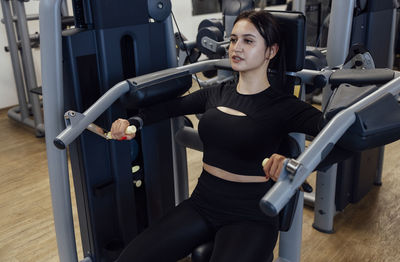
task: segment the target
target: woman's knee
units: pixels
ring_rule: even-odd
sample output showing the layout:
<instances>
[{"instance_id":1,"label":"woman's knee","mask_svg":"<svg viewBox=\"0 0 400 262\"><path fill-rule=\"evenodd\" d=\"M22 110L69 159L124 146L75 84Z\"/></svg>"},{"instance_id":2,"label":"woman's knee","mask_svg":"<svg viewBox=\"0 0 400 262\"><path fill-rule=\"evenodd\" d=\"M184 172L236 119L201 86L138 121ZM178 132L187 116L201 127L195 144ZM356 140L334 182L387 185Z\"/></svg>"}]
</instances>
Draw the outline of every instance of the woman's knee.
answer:
<instances>
[{"instance_id":1,"label":"woman's knee","mask_svg":"<svg viewBox=\"0 0 400 262\"><path fill-rule=\"evenodd\" d=\"M237 261L256 262L266 261L270 258L276 244L278 235L278 231L275 226L257 222L247 222L243 223L234 224L222 227L216 234L213 253L210 262L224 262L226 261L233 262Z\"/></svg>"},{"instance_id":2,"label":"woman's knee","mask_svg":"<svg viewBox=\"0 0 400 262\"><path fill-rule=\"evenodd\" d=\"M137 261L139 262L168 261L175 261L186 256L191 253L194 248L212 238L214 234L202 217L191 207L189 203L184 202L169 212L166 216L162 218L156 223L148 228L129 243L122 252L117 262Z\"/></svg>"}]
</instances>

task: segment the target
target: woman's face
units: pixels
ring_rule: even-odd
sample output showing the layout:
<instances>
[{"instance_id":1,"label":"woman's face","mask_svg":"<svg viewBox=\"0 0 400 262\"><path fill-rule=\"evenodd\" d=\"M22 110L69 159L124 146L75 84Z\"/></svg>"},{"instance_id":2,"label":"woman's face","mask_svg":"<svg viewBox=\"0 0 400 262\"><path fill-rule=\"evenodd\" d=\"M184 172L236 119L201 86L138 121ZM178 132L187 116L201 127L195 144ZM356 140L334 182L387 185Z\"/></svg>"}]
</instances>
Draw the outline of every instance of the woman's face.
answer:
<instances>
[{"instance_id":1,"label":"woman's face","mask_svg":"<svg viewBox=\"0 0 400 262\"><path fill-rule=\"evenodd\" d=\"M237 21L234 26L231 34L229 50L229 56L231 64L233 70L241 72L245 72L260 68L261 67L265 67L265 71L267 69L269 61L275 54L271 54L272 48L267 48L264 39L260 34L254 25L249 21L245 19Z\"/></svg>"}]
</instances>

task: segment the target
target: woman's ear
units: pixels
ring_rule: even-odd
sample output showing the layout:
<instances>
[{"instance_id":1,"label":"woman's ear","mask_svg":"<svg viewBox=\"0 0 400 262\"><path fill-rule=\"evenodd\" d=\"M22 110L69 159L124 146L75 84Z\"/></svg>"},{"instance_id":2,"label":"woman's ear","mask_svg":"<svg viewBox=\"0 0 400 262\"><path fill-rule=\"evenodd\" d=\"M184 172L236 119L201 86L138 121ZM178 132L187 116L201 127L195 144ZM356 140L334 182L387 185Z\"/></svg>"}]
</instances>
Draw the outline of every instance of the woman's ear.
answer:
<instances>
[{"instance_id":1,"label":"woman's ear","mask_svg":"<svg viewBox=\"0 0 400 262\"><path fill-rule=\"evenodd\" d=\"M267 49L266 55L266 59L269 59L270 60L274 58L278 52L279 51L279 47L278 44L273 44L272 46Z\"/></svg>"}]
</instances>

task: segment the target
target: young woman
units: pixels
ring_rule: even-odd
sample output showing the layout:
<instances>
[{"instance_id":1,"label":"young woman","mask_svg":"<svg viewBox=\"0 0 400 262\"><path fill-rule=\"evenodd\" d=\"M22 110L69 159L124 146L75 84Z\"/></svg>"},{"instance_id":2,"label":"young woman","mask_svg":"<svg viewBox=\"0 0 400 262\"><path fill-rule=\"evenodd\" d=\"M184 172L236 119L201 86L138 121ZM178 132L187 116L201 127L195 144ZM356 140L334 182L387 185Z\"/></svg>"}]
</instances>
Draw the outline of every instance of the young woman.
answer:
<instances>
[{"instance_id":1,"label":"young woman","mask_svg":"<svg viewBox=\"0 0 400 262\"><path fill-rule=\"evenodd\" d=\"M281 92L282 85L271 85L266 71L272 59L282 61L284 58L278 25L271 14L265 11L246 11L237 16L230 39L229 56L233 70L239 72L239 79L237 83L230 82L214 88L203 89L186 96L141 110L137 116L127 120L118 118L113 124L111 130L113 139L120 139L124 136L131 140L135 135L125 135L125 129L130 125L147 125L168 118L182 115L202 113L198 128L204 147L203 170L196 187L190 198L181 203L155 225L150 227L132 241L125 249L117 261L175 261L189 255L194 248L214 239L214 247L210 262L261 262L270 256L275 246L278 234L278 219L265 216L259 209L259 200L271 187L278 178L285 157L276 153L282 140L290 132L301 132L315 136L320 130L321 112L291 95ZM261 163L266 156L270 158L263 168Z\"/></svg>"}]
</instances>

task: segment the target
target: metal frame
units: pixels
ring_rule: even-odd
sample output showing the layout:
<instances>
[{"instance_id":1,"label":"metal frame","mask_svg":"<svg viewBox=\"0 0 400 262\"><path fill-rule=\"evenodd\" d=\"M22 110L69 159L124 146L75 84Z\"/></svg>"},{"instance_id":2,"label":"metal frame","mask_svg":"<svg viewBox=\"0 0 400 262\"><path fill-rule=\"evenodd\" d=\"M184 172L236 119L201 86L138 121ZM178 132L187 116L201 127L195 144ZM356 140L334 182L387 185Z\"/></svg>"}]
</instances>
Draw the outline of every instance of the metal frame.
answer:
<instances>
[{"instance_id":1,"label":"metal frame","mask_svg":"<svg viewBox=\"0 0 400 262\"><path fill-rule=\"evenodd\" d=\"M68 172L67 157L66 151L57 149L53 142L57 135L61 133L64 128L63 117L64 113L63 94L62 53L61 30L61 15L60 17L61 0L42 0L40 3L40 27L42 43L42 49L47 51L41 53L44 115L46 123L45 129L49 176L52 199L54 220L60 261L77 261L76 243L74 232ZM106 102L105 106L98 104L93 106L83 114L87 116L80 121L78 126L70 129L75 137L79 135L85 122L94 120L107 108L110 101L115 101L123 93L129 90L125 80L104 95ZM143 87L151 82L154 84L154 77L162 81L176 77L175 74L168 74L155 76L151 74L132 79L132 82L137 83L136 88ZM214 68L215 64L219 64L222 62L210 61L180 68L185 74L189 74ZM110 93L116 93L111 98L107 98ZM181 196L186 192L177 192L177 195ZM88 256L84 261L92 261ZM73 139L64 144L70 143Z\"/></svg>"},{"instance_id":2,"label":"metal frame","mask_svg":"<svg viewBox=\"0 0 400 262\"><path fill-rule=\"evenodd\" d=\"M190 65L161 71L145 75L124 81L119 83L112 88L98 100L88 109L82 114L71 111L64 113L68 119L67 126L54 140L56 144L64 148L68 145L82 133L84 129L106 110L110 105L122 95L127 92L132 88L137 89L143 88L153 84L169 80L184 75L190 75L194 73L217 68L230 68L229 61L226 59L222 60L213 60L205 61ZM280 243L279 256L276 261L299 261L300 257L302 228L302 214L304 198L303 193L301 193L297 204L295 214L291 228L288 232L281 232L280 237ZM185 127L178 130L175 136L176 141L181 144L196 150L202 151L202 145L198 137L197 131L191 128ZM304 135L299 134L296 139L304 142ZM73 116L71 120L71 112Z\"/></svg>"},{"instance_id":3,"label":"metal frame","mask_svg":"<svg viewBox=\"0 0 400 262\"><path fill-rule=\"evenodd\" d=\"M375 102L387 94L398 95L400 91L400 82L399 73L396 73L396 78L392 80L373 93L346 109L337 114L325 127L317 136L307 149L296 159L300 163L299 167L294 174L290 174L285 168L282 172L279 180L265 196L261 199L261 204L265 212L272 215L277 214L287 202L294 193L296 189L300 186L321 161L322 154L326 152L330 146L335 144L355 121L355 112L366 106Z\"/></svg>"},{"instance_id":4,"label":"metal frame","mask_svg":"<svg viewBox=\"0 0 400 262\"><path fill-rule=\"evenodd\" d=\"M64 106L63 105L62 79L61 26L59 26L61 22L59 14L60 0L53 2L49 0L45 0L40 2L40 6L42 41L42 47L48 51L42 55L43 88L44 99L45 121L50 124L46 125L46 145L47 149L50 183L53 205L53 210L60 261L77 261L76 248L74 233L69 186L66 151L57 149L53 143L56 136L62 132L64 128L62 119ZM74 140L83 130L88 125L87 123L92 122L112 104L117 99L124 93L129 91L130 85L127 81L123 81L111 89L96 103L85 112L83 113L83 117L75 122L78 124L70 125L57 139L66 146ZM201 71L213 69L217 66L227 66L222 62L213 60L186 66L173 70L168 69L163 71L134 78L129 81L133 84L133 88L139 88L178 77L183 74L190 74ZM178 70L181 74L177 73Z\"/></svg>"},{"instance_id":5,"label":"metal frame","mask_svg":"<svg viewBox=\"0 0 400 262\"><path fill-rule=\"evenodd\" d=\"M70 143L82 132L85 127L96 119L108 106L131 88L140 88L148 85L150 81L165 81L175 77L176 73L190 74L218 67L227 67L226 61L214 60L176 68L175 70L166 70L159 72L131 79L130 83L124 81L108 91L101 99L102 103L96 103L85 112L77 124L71 125L65 130L63 120L63 105L62 68L61 19L60 13L61 0L41 0L40 5L40 23L42 47L46 52L41 53L42 69L43 95L46 126L46 143L51 192L52 196L53 211L60 261L77 261L76 246L73 223L66 151L57 149L53 143L56 138L66 146ZM353 122L355 118L353 112L365 104L370 103L388 92L394 93L400 89L400 79L395 79L382 88L338 115L332 120L316 138L311 145L297 160L300 164L299 168L293 178L284 170L280 179L261 201L268 207L267 211L271 213L278 212L287 202L298 187L302 184L309 174L319 163L321 153L327 144L336 142ZM290 231L281 235L281 248L279 261L299 261L301 241L302 213L303 198L300 197L294 223ZM298 74L309 78L313 74L321 73L304 70ZM90 257L86 257L83 261L91 261ZM284 252L284 246L291 248Z\"/></svg>"},{"instance_id":6,"label":"metal frame","mask_svg":"<svg viewBox=\"0 0 400 262\"><path fill-rule=\"evenodd\" d=\"M353 19L353 13L356 2L352 0L347 1L332 1L327 47L327 60L329 68L341 67L344 63L349 51L352 33ZM314 203L314 218L313 227L321 232L330 233L334 233L334 217L336 213L335 199L336 193L337 164L333 164L328 170L317 172L316 187L316 192L310 195L306 194L306 199L307 203ZM379 155L379 166L374 184L381 185L382 170L384 151L384 147L381 147ZM322 110L326 106L331 95L332 91L329 85L323 88L322 103ZM392 34L390 46L394 46L394 34L393 30L394 26L392 26L391 31Z\"/></svg>"},{"instance_id":7,"label":"metal frame","mask_svg":"<svg viewBox=\"0 0 400 262\"><path fill-rule=\"evenodd\" d=\"M100 100L106 103L96 103L85 112L77 125L69 126L64 132L62 119L63 113L62 74L61 31L59 11L61 0L42 0L40 6L42 41L42 46L47 52L42 54L43 87L45 116L46 126L46 143L48 159L51 194L52 194L53 210L60 261L77 261L76 246L74 233L69 184L66 150L57 150L53 142L57 135L63 131L57 138L66 146L91 122L95 119L116 99L131 88L140 88L146 85L151 81L164 81L176 77L178 71L184 74L188 74L211 69L216 67L223 68L230 67L226 60L218 60L202 62L172 70L163 70L164 74L159 72L155 75L151 74L131 79L130 83L137 83L132 87L125 81L121 82L107 92ZM296 256L300 255L302 213L298 211L302 209L302 197L297 206L297 215L291 230L281 236L281 243L288 241L293 241L293 236L297 236L297 247L292 255ZM91 261L90 257L86 257L83 261Z\"/></svg>"},{"instance_id":8,"label":"metal frame","mask_svg":"<svg viewBox=\"0 0 400 262\"><path fill-rule=\"evenodd\" d=\"M63 131L63 92L62 85L63 81L62 71L61 20L59 15L60 11L61 0L41 0L40 5L40 13L41 21L40 26L42 38L42 46L47 52L42 54L42 61L44 105L46 126L46 143L48 158L50 185L52 197L54 218L60 261L77 261L76 246L74 232L69 188L68 171L66 151L57 149L53 143L56 138L60 141L66 146L81 133L84 128L101 114L116 99L131 88L141 88L155 79L161 81L170 79L181 73L188 74L211 69L215 67L228 68L227 61L210 61L198 63L194 65L179 67L178 69L166 70L156 75L152 74L131 79L130 83L137 83L131 87L128 82L123 81L107 92L101 99L105 104L97 103L87 110L77 124L73 124ZM279 260L283 261L287 260L298 261L300 256L303 198L301 194L296 210L296 215L291 230L280 236L281 247ZM86 257L83 261L91 261L90 257ZM290 248L285 248L285 243L289 243Z\"/></svg>"},{"instance_id":9,"label":"metal frame","mask_svg":"<svg viewBox=\"0 0 400 262\"><path fill-rule=\"evenodd\" d=\"M73 222L67 159L66 151L59 150L53 145L53 140L58 133L62 130L64 125L62 119L64 106L62 85L63 81L62 66L61 22L61 4L62 0L41 0L39 6L41 41L41 48L47 52L41 52L42 80L44 117L46 124L45 129L49 176L52 199L53 211L59 257L61 262L68 261L74 262L78 260L77 256Z\"/></svg>"},{"instance_id":10,"label":"metal frame","mask_svg":"<svg viewBox=\"0 0 400 262\"><path fill-rule=\"evenodd\" d=\"M303 12L301 13L305 14L306 4L306 0L293 0L293 10L296 11Z\"/></svg>"},{"instance_id":11,"label":"metal frame","mask_svg":"<svg viewBox=\"0 0 400 262\"><path fill-rule=\"evenodd\" d=\"M24 1L16 0L1 0L3 15L3 20L5 25L11 59L16 86L19 105L8 110L8 116L13 119L35 129L36 136L40 137L44 135L44 126L41 108L41 103L38 95L31 92L37 88L37 82L31 47L31 43L29 34L27 21L28 21L25 10ZM22 48L20 53L18 49L18 42ZM33 115L33 119L29 118L31 113Z\"/></svg>"}]
</instances>

